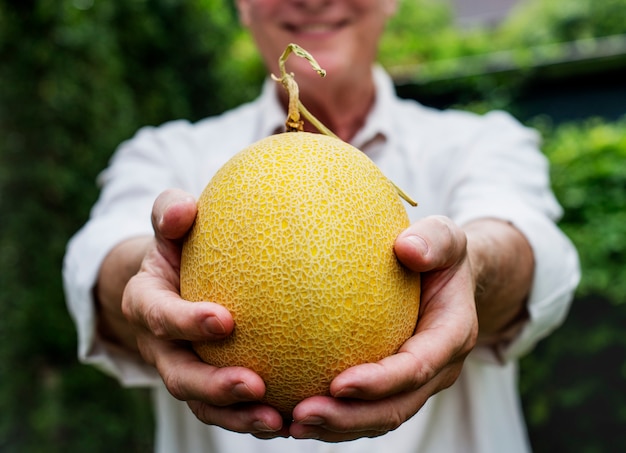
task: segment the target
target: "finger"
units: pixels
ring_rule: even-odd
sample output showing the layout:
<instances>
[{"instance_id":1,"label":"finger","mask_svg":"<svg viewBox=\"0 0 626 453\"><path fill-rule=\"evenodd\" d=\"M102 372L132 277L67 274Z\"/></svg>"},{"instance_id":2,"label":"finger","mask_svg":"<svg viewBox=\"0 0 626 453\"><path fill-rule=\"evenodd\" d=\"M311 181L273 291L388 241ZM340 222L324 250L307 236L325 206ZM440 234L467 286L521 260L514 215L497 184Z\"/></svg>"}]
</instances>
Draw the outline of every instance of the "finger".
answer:
<instances>
[{"instance_id":1,"label":"finger","mask_svg":"<svg viewBox=\"0 0 626 453\"><path fill-rule=\"evenodd\" d=\"M204 423L210 425L217 425L231 431L242 433L250 433L259 438L266 439L288 436L288 427L284 427L283 420L279 413L274 409L269 406L258 404L241 404L224 407L218 407L198 401L189 401L188 405L197 418Z\"/></svg>"},{"instance_id":2,"label":"finger","mask_svg":"<svg viewBox=\"0 0 626 453\"><path fill-rule=\"evenodd\" d=\"M262 379L251 370L241 367L231 367L219 368L202 362L194 352L186 346L178 343L156 340L150 340L139 346L151 349L154 359L154 364L169 392L177 399L184 401L195 400L217 406L225 406L242 402L257 401L261 399L265 392L265 385Z\"/></svg>"},{"instance_id":3,"label":"finger","mask_svg":"<svg viewBox=\"0 0 626 453\"><path fill-rule=\"evenodd\" d=\"M160 194L154 202L152 214L152 222L156 240L156 247L161 256L166 260L173 269L178 270L180 266L181 242L193 224L197 213L197 207L195 199L190 195L178 189L170 189Z\"/></svg>"},{"instance_id":4,"label":"finger","mask_svg":"<svg viewBox=\"0 0 626 453\"><path fill-rule=\"evenodd\" d=\"M294 421L290 428L290 434L295 438L310 438L322 440L328 442L337 442L351 440L364 437L377 437L396 429L418 411L435 391L437 380L433 380L422 388L414 392L396 394L384 399L373 401L367 401L351 399L336 399L328 397L316 397L305 400L294 409Z\"/></svg>"},{"instance_id":5,"label":"finger","mask_svg":"<svg viewBox=\"0 0 626 453\"><path fill-rule=\"evenodd\" d=\"M440 373L452 363L462 362L463 352L465 345L461 346L454 345L452 350L446 345L445 353L440 352L432 341L433 352L428 351L422 352L419 356L408 350L402 351L378 362L359 365L345 371L335 378L331 384L331 394L337 398L355 398L368 401L383 399L397 394L416 391L433 380ZM406 345L407 350L411 347L410 342L414 341L418 349L421 343L426 343L430 341L424 338L412 337Z\"/></svg>"},{"instance_id":6,"label":"finger","mask_svg":"<svg viewBox=\"0 0 626 453\"><path fill-rule=\"evenodd\" d=\"M383 398L394 394L416 390L423 386L451 364L461 363L474 346L476 341L478 324L475 309L471 295L466 296L458 290L457 298L446 298L442 300L432 300L422 314L417 326L416 333L401 346L398 352L375 363L368 363L351 367L337 376L331 383L330 391L333 396L371 400Z\"/></svg>"},{"instance_id":7,"label":"finger","mask_svg":"<svg viewBox=\"0 0 626 453\"><path fill-rule=\"evenodd\" d=\"M187 232L193 223L197 213L197 206L195 198L191 195L179 189L168 189L160 194L154 202L152 213L152 222L156 235L164 239L176 240L182 238Z\"/></svg>"},{"instance_id":8,"label":"finger","mask_svg":"<svg viewBox=\"0 0 626 453\"><path fill-rule=\"evenodd\" d=\"M417 360L411 353L401 352L378 363L361 365L352 368L340 375L331 385L339 387L345 391L338 391L334 396L342 398L316 397L305 400L294 409L294 424L290 429L290 435L299 438L315 438L330 442L344 441L364 437L375 437L395 429L411 417L424 405L428 398L453 384L460 374L464 357L470 348L464 346L457 349L459 353L450 360L440 358ZM342 387L341 376L346 380L346 387ZM406 345L407 349L412 345Z\"/></svg>"},{"instance_id":9,"label":"finger","mask_svg":"<svg viewBox=\"0 0 626 453\"><path fill-rule=\"evenodd\" d=\"M395 241L394 248L397 257L405 266L414 271L423 272L444 268L453 264L465 253L466 239L464 232L449 219L442 216L430 216L416 222L399 234Z\"/></svg>"},{"instance_id":10,"label":"finger","mask_svg":"<svg viewBox=\"0 0 626 453\"><path fill-rule=\"evenodd\" d=\"M205 423L218 425L230 430L239 432L256 433L266 436L273 432L272 437L278 436L283 424L281 415L271 407L255 403L243 404L260 400L265 392L265 386L261 378L251 370L241 367L218 368L201 362L193 352L182 346L169 342L151 342L157 358L155 365L160 374L167 389L174 397L182 401L186 401L196 416Z\"/></svg>"},{"instance_id":11,"label":"finger","mask_svg":"<svg viewBox=\"0 0 626 453\"><path fill-rule=\"evenodd\" d=\"M151 277L148 273L140 273L133 277L127 286L123 296L122 307L123 313L130 322L141 329L148 331L157 338L163 340L180 340L193 341L222 339L230 334L234 327L234 321L229 311L224 307L218 304L210 302L191 302L181 299L179 295L159 279Z\"/></svg>"},{"instance_id":12,"label":"finger","mask_svg":"<svg viewBox=\"0 0 626 453\"><path fill-rule=\"evenodd\" d=\"M476 340L476 321L475 312L470 307L466 308L442 304L438 305L434 304L428 311L424 312L416 333L404 343L398 352L375 363L368 363L352 367L341 373L332 381L330 389L332 396L373 400L383 398L394 394L417 390L431 380L451 363L461 363L472 348Z\"/></svg>"},{"instance_id":13,"label":"finger","mask_svg":"<svg viewBox=\"0 0 626 453\"><path fill-rule=\"evenodd\" d=\"M394 394L418 389L434 377L445 364L428 360L424 358L419 358L408 352L401 352L375 363L369 363L356 366L345 371L335 378L331 384L331 394L338 398L356 398L366 400L375 400L387 397Z\"/></svg>"},{"instance_id":14,"label":"finger","mask_svg":"<svg viewBox=\"0 0 626 453\"><path fill-rule=\"evenodd\" d=\"M367 402L355 400L339 400L328 397L314 397L301 402L294 410L294 419L289 429L290 435L297 439L315 439L330 442L341 442L363 437L377 437L389 431L395 423L387 419L383 402ZM376 419L374 423L363 422L363 417L372 417Z\"/></svg>"}]
</instances>

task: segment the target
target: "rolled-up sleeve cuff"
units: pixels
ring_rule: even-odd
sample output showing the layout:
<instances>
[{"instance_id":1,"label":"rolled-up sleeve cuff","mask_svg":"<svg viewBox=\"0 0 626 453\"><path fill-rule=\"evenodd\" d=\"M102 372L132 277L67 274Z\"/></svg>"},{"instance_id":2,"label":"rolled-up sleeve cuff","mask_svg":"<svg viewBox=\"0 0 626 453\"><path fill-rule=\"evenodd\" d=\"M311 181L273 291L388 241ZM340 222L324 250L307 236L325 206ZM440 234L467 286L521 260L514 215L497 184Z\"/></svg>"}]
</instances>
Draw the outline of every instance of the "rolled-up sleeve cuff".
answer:
<instances>
[{"instance_id":1,"label":"rolled-up sleeve cuff","mask_svg":"<svg viewBox=\"0 0 626 453\"><path fill-rule=\"evenodd\" d=\"M115 245L127 239L153 233L142 223L133 224L125 223L123 235L115 222L99 221L91 223L77 234L69 243L63 266L64 287L68 309L76 325L78 340L78 357L81 362L95 366L104 372L116 378L125 386L149 386L157 384L160 379L154 368L144 363L140 358L129 352L108 342L99 336L97 330L97 316L93 291L101 264L108 253ZM97 237L97 241L87 239Z\"/></svg>"},{"instance_id":2,"label":"rolled-up sleeve cuff","mask_svg":"<svg viewBox=\"0 0 626 453\"><path fill-rule=\"evenodd\" d=\"M530 351L542 339L563 323L569 310L575 290L580 280L580 271L578 257L575 247L563 232L546 216L530 209L525 209L512 205L502 205L495 209L486 209L483 213L479 210L472 213L472 217L460 219L458 223L464 223L481 218L497 218L510 222L526 237L533 251L535 264L533 282L527 302L528 316L515 337L511 341L488 348L477 348L474 356L496 362L500 362L519 358Z\"/></svg>"}]
</instances>

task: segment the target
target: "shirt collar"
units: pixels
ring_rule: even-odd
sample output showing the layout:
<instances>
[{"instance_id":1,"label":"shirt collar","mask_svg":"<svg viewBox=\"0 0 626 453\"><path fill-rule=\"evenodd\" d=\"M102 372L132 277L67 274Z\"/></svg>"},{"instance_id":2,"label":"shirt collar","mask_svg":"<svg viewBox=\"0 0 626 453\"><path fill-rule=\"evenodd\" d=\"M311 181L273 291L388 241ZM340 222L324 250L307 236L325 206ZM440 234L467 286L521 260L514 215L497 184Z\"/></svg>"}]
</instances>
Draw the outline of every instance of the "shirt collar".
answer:
<instances>
[{"instance_id":1,"label":"shirt collar","mask_svg":"<svg viewBox=\"0 0 626 453\"><path fill-rule=\"evenodd\" d=\"M364 126L360 129L352 140L352 144L366 153L370 154L369 145L385 143L392 137L392 105L396 98L394 85L391 78L380 65L373 66L373 75L376 92L376 96L371 110L366 119ZM378 145L374 148L380 148Z\"/></svg>"},{"instance_id":2,"label":"shirt collar","mask_svg":"<svg viewBox=\"0 0 626 453\"><path fill-rule=\"evenodd\" d=\"M363 127L358 132L352 141L353 145L367 152L368 144L375 142L386 141L391 137L392 127L392 119L389 113L395 98L395 90L391 78L380 65L374 65L372 69L376 93L375 101ZM284 131L285 113L278 99L276 90L281 87L269 77L264 81L260 97L258 99L260 110L264 114L260 117L259 130L259 136L264 137Z\"/></svg>"},{"instance_id":3,"label":"shirt collar","mask_svg":"<svg viewBox=\"0 0 626 453\"><path fill-rule=\"evenodd\" d=\"M261 94L258 100L259 109L262 114L259 119L259 137L263 138L284 131L285 127L286 114L282 106L279 101L276 89L282 87L268 76L263 83Z\"/></svg>"}]
</instances>

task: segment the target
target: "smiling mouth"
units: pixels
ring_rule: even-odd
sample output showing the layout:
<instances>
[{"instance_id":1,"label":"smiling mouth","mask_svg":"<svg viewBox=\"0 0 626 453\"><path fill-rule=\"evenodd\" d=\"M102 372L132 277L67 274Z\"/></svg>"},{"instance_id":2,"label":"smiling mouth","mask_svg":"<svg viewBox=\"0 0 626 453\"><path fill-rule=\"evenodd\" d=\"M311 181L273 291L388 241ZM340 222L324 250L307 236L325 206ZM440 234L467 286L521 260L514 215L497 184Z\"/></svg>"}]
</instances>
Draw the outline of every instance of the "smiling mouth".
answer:
<instances>
[{"instance_id":1,"label":"smiling mouth","mask_svg":"<svg viewBox=\"0 0 626 453\"><path fill-rule=\"evenodd\" d=\"M338 30L344 26L346 22L342 22L336 23L321 23L297 25L288 24L284 27L292 33L305 34L324 34L334 32Z\"/></svg>"}]
</instances>

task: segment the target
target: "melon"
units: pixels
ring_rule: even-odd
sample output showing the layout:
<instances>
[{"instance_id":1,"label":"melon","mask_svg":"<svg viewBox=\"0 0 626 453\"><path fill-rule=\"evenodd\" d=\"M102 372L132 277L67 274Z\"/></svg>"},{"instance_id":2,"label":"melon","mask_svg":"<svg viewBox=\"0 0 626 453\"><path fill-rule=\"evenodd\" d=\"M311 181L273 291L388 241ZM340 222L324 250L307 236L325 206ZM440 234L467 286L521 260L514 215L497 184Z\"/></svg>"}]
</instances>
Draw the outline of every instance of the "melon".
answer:
<instances>
[{"instance_id":1,"label":"melon","mask_svg":"<svg viewBox=\"0 0 626 453\"><path fill-rule=\"evenodd\" d=\"M395 186L363 152L336 138L308 132L286 132L262 139L236 154L213 177L199 198L197 218L183 245L180 278L181 297L190 301L209 301L221 304L231 312L235 323L232 335L221 341L196 342L193 347L202 360L217 367L240 366L250 368L260 375L266 384L264 402L289 415L297 403L310 396L329 394L330 382L341 372L355 365L376 361L393 354L413 334L418 316L420 293L420 275L403 267L394 254L394 240L410 224L407 212Z\"/></svg>"}]
</instances>

